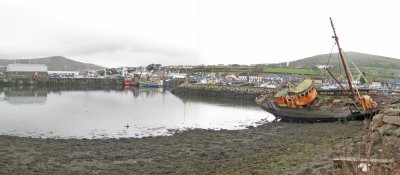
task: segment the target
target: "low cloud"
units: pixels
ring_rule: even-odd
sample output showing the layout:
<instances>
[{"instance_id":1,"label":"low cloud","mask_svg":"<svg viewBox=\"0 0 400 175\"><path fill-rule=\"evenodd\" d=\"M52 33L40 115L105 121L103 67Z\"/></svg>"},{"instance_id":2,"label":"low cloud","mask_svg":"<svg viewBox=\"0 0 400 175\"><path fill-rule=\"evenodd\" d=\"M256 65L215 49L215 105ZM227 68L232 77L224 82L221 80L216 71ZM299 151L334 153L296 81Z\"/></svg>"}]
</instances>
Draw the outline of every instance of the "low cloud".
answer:
<instances>
[{"instance_id":1,"label":"low cloud","mask_svg":"<svg viewBox=\"0 0 400 175\"><path fill-rule=\"evenodd\" d=\"M72 34L57 33L46 37L41 36L31 37L28 41L17 43L20 44L16 50L15 43L12 48L5 45L0 46L0 59L24 59L59 55L79 61L92 63L110 67L146 65L151 63L172 64L192 64L197 62L198 57L196 52L167 46L161 44L142 41L133 37L108 34L90 34L86 33Z\"/></svg>"}]
</instances>

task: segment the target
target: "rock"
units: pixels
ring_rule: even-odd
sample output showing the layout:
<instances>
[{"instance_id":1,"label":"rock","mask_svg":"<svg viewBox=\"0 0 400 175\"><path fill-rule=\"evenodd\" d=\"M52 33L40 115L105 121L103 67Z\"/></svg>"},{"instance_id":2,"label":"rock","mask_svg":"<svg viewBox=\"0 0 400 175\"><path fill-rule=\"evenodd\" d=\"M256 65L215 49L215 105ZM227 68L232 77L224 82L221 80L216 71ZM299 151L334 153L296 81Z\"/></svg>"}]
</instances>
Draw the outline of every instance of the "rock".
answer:
<instances>
[{"instance_id":1,"label":"rock","mask_svg":"<svg viewBox=\"0 0 400 175\"><path fill-rule=\"evenodd\" d=\"M399 147L400 149L400 138L393 135L392 136L388 136L384 138L385 141L391 145L396 146L394 147Z\"/></svg>"},{"instance_id":2,"label":"rock","mask_svg":"<svg viewBox=\"0 0 400 175\"><path fill-rule=\"evenodd\" d=\"M400 137L400 128L399 128L395 130L393 134L394 135L398 137Z\"/></svg>"},{"instance_id":3,"label":"rock","mask_svg":"<svg viewBox=\"0 0 400 175\"><path fill-rule=\"evenodd\" d=\"M388 115L394 115L392 116L396 115L400 115L400 108L394 108L396 109L391 108L389 109L387 109L383 112Z\"/></svg>"},{"instance_id":4,"label":"rock","mask_svg":"<svg viewBox=\"0 0 400 175\"><path fill-rule=\"evenodd\" d=\"M372 125L370 121L368 120L364 120L364 125L363 123L364 129L370 129L370 128Z\"/></svg>"},{"instance_id":5,"label":"rock","mask_svg":"<svg viewBox=\"0 0 400 175\"><path fill-rule=\"evenodd\" d=\"M384 116L382 120L385 124L386 123L400 126L400 116Z\"/></svg>"},{"instance_id":6,"label":"rock","mask_svg":"<svg viewBox=\"0 0 400 175\"><path fill-rule=\"evenodd\" d=\"M379 132L375 131L376 132L372 132L371 135L371 140L375 142L377 142L381 140L382 138L381 134Z\"/></svg>"},{"instance_id":7,"label":"rock","mask_svg":"<svg viewBox=\"0 0 400 175\"><path fill-rule=\"evenodd\" d=\"M398 127L394 125L389 124L386 124L382 125L382 126L378 128L379 133L383 135L392 135L397 128L398 130Z\"/></svg>"},{"instance_id":8,"label":"rock","mask_svg":"<svg viewBox=\"0 0 400 175\"><path fill-rule=\"evenodd\" d=\"M377 127L382 126L383 124L382 120L385 115L383 114L378 114L374 116L371 123L371 128L374 129Z\"/></svg>"},{"instance_id":9,"label":"rock","mask_svg":"<svg viewBox=\"0 0 400 175\"><path fill-rule=\"evenodd\" d=\"M366 173L367 171L368 173L368 167L366 166L362 168L362 172Z\"/></svg>"}]
</instances>

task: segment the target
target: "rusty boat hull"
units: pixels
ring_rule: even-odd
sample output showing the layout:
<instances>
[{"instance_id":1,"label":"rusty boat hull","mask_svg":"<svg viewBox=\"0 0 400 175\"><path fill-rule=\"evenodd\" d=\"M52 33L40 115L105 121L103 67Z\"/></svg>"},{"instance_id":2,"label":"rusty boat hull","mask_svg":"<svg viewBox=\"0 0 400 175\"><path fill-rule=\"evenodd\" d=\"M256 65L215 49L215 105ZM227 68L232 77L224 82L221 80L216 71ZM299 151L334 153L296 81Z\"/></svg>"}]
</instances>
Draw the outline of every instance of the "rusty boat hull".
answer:
<instances>
[{"instance_id":1,"label":"rusty boat hull","mask_svg":"<svg viewBox=\"0 0 400 175\"><path fill-rule=\"evenodd\" d=\"M368 89L363 89L365 90L360 90L360 94L368 94L377 102L379 107L372 109L362 110L362 105L358 104L356 107L348 108L351 101L348 95L347 96L348 92L340 90L334 90L330 91L324 90L318 90L318 97L314 99L314 101L305 107L301 108L296 108L284 107L277 105L274 97L270 94L266 94L256 99L257 104L263 109L268 112L274 115L277 120L291 122L334 122L339 121L362 120L373 116L386 106L398 102L399 100L382 94L377 91ZM361 110L353 110L357 108Z\"/></svg>"},{"instance_id":2,"label":"rusty boat hull","mask_svg":"<svg viewBox=\"0 0 400 175\"><path fill-rule=\"evenodd\" d=\"M276 106L272 99L267 99L260 103L261 108L274 115L277 120L288 122L330 122L343 121L358 120L362 120L366 118L370 118L379 112L379 109L375 109L358 112L353 112L348 109L341 109L341 108L321 110L321 109L304 108L298 109L300 108L285 108Z\"/></svg>"}]
</instances>

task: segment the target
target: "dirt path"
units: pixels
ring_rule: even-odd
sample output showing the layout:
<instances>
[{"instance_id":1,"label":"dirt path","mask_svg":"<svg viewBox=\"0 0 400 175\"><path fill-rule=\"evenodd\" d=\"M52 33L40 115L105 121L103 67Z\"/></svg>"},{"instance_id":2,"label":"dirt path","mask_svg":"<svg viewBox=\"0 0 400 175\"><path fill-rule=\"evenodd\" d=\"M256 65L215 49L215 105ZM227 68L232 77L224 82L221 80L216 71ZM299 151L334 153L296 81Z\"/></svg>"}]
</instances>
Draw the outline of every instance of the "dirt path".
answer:
<instances>
[{"instance_id":1,"label":"dirt path","mask_svg":"<svg viewBox=\"0 0 400 175\"><path fill-rule=\"evenodd\" d=\"M331 155L333 142L340 142L341 139L358 138L363 134L362 122L352 122L345 124L331 123L309 124L272 123L260 127L234 131L225 131L193 130L175 134L169 137L158 137L135 139L80 140L72 139L63 140L22 138L6 136L0 136L0 174L131 174L275 174L287 174L291 171L295 174L329 174L332 170L329 156Z\"/></svg>"}]
</instances>

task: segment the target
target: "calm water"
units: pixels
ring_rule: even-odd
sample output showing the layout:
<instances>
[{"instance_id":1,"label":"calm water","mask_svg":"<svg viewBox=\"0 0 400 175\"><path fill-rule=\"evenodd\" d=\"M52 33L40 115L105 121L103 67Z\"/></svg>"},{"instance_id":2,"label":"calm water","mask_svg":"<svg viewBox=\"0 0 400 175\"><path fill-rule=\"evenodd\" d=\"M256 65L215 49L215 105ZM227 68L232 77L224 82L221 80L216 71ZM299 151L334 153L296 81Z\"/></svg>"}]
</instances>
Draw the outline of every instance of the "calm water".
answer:
<instances>
[{"instance_id":1,"label":"calm water","mask_svg":"<svg viewBox=\"0 0 400 175\"><path fill-rule=\"evenodd\" d=\"M34 88L16 89L5 88L0 90L0 135L8 135L34 137L49 138L104 138L137 137L165 135L170 135L175 130L185 130L191 128L214 129L243 129L250 125L254 126L274 119L274 117L256 106L254 102L204 98L180 98L167 91L147 89L103 90L51 90L44 88L38 89Z\"/></svg>"}]
</instances>

